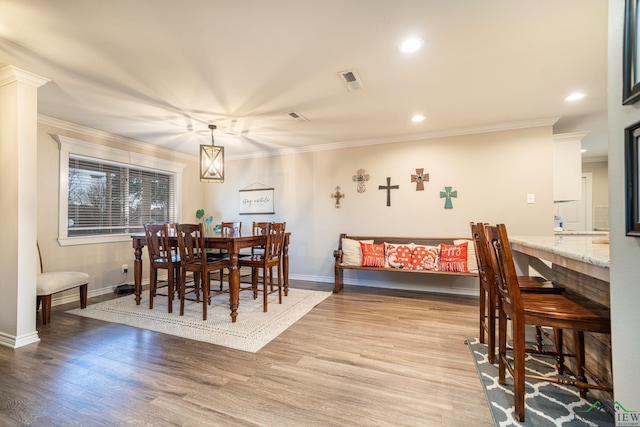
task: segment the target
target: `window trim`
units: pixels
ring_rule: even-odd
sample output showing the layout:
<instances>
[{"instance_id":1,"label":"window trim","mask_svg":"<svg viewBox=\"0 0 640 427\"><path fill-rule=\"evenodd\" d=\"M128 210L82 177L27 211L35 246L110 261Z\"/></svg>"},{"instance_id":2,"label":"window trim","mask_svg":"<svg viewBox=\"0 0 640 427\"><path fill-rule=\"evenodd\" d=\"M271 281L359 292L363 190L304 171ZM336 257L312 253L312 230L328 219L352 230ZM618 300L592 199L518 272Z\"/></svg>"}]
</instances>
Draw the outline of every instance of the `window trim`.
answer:
<instances>
[{"instance_id":1,"label":"window trim","mask_svg":"<svg viewBox=\"0 0 640 427\"><path fill-rule=\"evenodd\" d=\"M58 242L62 246L119 242L130 241L130 234L123 234L69 237L67 228L68 206L68 189L69 155L72 154L107 162L115 162L127 165L165 172L174 173L176 177L175 181L176 211L177 217L180 218L180 210L182 197L182 179L183 171L187 164L158 158L129 151L109 147L87 142L61 135L52 135L59 145L59 201Z\"/></svg>"}]
</instances>

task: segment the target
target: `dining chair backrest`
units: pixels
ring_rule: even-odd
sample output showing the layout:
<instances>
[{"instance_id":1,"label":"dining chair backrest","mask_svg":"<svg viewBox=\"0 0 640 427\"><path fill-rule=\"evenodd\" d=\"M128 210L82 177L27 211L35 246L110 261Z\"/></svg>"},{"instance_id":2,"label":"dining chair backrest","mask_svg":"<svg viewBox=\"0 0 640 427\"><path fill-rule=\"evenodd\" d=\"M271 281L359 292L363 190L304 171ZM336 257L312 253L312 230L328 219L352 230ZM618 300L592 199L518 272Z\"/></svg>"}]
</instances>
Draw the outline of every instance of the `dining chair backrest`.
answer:
<instances>
[{"instance_id":1,"label":"dining chair backrest","mask_svg":"<svg viewBox=\"0 0 640 427\"><path fill-rule=\"evenodd\" d=\"M252 227L252 234L255 235L265 235L266 233L267 227L272 223L268 222L253 222Z\"/></svg>"},{"instance_id":2,"label":"dining chair backrest","mask_svg":"<svg viewBox=\"0 0 640 427\"><path fill-rule=\"evenodd\" d=\"M487 244L487 240L485 230L485 224L481 223L475 223L471 222L470 225L478 266L479 279L482 287L486 289L490 289L490 284L495 287L495 279L493 269L489 262L488 257L489 246Z\"/></svg>"},{"instance_id":3,"label":"dining chair backrest","mask_svg":"<svg viewBox=\"0 0 640 427\"><path fill-rule=\"evenodd\" d=\"M280 223L272 223L268 225L267 231L267 237L265 247L265 252L264 256L267 260L280 258L284 244L285 231L286 227L286 222Z\"/></svg>"},{"instance_id":4,"label":"dining chair backrest","mask_svg":"<svg viewBox=\"0 0 640 427\"><path fill-rule=\"evenodd\" d=\"M170 241L170 229L169 224L145 224L144 227L150 261L152 265L159 263L166 263L170 268L173 261L177 261L175 254Z\"/></svg>"},{"instance_id":5,"label":"dining chair backrest","mask_svg":"<svg viewBox=\"0 0 640 427\"><path fill-rule=\"evenodd\" d=\"M195 224L177 224L177 235L178 245L180 252L180 256L183 263L187 263L200 262L204 259L206 259L206 252L204 227L202 223Z\"/></svg>"},{"instance_id":6,"label":"dining chair backrest","mask_svg":"<svg viewBox=\"0 0 640 427\"><path fill-rule=\"evenodd\" d=\"M223 235L228 234L237 235L241 235L242 222L221 222L221 232Z\"/></svg>"},{"instance_id":7,"label":"dining chair backrest","mask_svg":"<svg viewBox=\"0 0 640 427\"><path fill-rule=\"evenodd\" d=\"M494 226L485 227L487 240L490 248L489 255L489 259L494 270L498 301L507 315L512 316L516 313L521 319L524 314L523 304L512 252L510 245L505 224L498 224Z\"/></svg>"}]
</instances>

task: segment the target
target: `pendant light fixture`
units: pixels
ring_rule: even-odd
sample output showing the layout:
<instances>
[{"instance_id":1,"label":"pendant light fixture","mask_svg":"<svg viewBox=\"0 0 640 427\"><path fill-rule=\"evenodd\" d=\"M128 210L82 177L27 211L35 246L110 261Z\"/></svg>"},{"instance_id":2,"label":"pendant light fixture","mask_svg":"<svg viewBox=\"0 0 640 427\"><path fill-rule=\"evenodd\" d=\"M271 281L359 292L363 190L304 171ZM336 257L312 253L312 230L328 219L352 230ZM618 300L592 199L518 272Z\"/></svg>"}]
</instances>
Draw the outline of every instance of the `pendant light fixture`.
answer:
<instances>
[{"instance_id":1,"label":"pendant light fixture","mask_svg":"<svg viewBox=\"0 0 640 427\"><path fill-rule=\"evenodd\" d=\"M224 183L224 147L220 146L215 146L213 132L216 128L214 124L207 125L211 131L211 145L200 145L200 181L208 183Z\"/></svg>"}]
</instances>

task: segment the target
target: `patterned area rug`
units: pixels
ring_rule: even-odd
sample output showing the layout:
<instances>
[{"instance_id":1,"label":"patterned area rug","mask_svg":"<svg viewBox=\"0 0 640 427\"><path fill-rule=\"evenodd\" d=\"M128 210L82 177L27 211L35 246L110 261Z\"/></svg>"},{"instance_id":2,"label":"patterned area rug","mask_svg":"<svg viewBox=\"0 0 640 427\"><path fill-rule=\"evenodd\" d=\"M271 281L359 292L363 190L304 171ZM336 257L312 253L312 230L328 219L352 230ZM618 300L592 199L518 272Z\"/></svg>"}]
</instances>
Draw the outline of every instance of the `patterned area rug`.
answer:
<instances>
[{"instance_id":1,"label":"patterned area rug","mask_svg":"<svg viewBox=\"0 0 640 427\"><path fill-rule=\"evenodd\" d=\"M85 310L77 309L67 311L67 313L141 328L255 353L306 314L330 295L330 291L318 291L290 288L287 297L283 296L283 304L278 304L277 295L271 295L267 313L263 312L261 294L255 301L251 292L244 291L240 293L240 301L237 322L231 323L228 294L224 294L214 297L208 309L207 321L202 321L202 304L188 301L185 304L185 316L179 316L179 300L174 300L173 313L167 313L167 297L154 297L154 309L149 309L148 292L145 292L140 305L135 305L134 295L130 295L87 306Z\"/></svg>"},{"instance_id":2,"label":"patterned area rug","mask_svg":"<svg viewBox=\"0 0 640 427\"><path fill-rule=\"evenodd\" d=\"M478 338L466 338L476 365L494 421L496 426L529 426L533 427L550 426L614 426L614 419L612 415L604 410L604 405L590 397L586 400L581 398L576 388L563 386L542 381L525 380L525 422L521 423L515 420L513 412L513 383L512 378L507 372L507 380L505 386L498 385L498 366L489 363L487 359L487 345L479 342ZM552 358L538 357L528 354L526 364L527 371L539 375L551 377L557 375Z\"/></svg>"}]
</instances>

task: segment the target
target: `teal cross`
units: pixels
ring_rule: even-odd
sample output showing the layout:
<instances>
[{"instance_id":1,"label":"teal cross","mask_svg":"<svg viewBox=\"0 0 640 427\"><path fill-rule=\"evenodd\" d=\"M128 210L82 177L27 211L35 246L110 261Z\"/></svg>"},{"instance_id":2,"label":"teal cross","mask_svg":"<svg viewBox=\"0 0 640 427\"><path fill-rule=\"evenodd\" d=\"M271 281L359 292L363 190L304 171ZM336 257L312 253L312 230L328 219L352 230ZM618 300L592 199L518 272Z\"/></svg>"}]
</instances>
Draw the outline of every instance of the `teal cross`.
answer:
<instances>
[{"instance_id":1,"label":"teal cross","mask_svg":"<svg viewBox=\"0 0 640 427\"><path fill-rule=\"evenodd\" d=\"M453 208L452 199L451 201L452 196L457 198L457 190L452 191L452 187L445 187L445 191L440 191L440 198L446 198L444 208L447 209L451 209Z\"/></svg>"}]
</instances>

